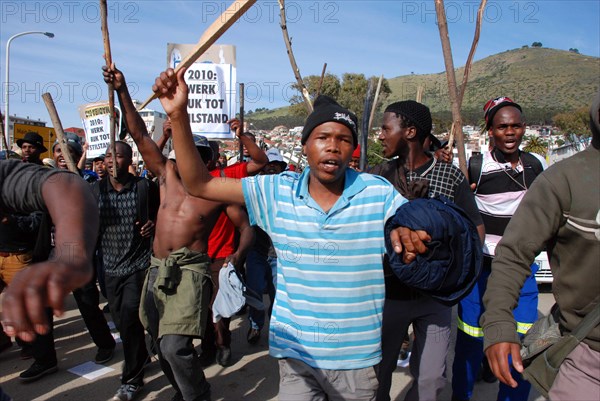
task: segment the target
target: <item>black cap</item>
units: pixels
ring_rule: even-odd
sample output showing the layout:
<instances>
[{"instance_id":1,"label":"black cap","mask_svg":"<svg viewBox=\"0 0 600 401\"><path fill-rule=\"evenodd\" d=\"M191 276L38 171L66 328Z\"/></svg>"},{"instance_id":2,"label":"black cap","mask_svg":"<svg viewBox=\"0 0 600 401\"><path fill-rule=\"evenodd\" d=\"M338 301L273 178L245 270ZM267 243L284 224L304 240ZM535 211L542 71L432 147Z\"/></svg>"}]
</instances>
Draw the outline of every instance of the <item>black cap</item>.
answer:
<instances>
[{"instance_id":1,"label":"black cap","mask_svg":"<svg viewBox=\"0 0 600 401\"><path fill-rule=\"evenodd\" d=\"M18 139L16 142L19 147L23 147L22 146L23 143L29 143L35 145L42 153L47 151L47 149L44 145L42 136L34 132L27 132L22 139Z\"/></svg>"},{"instance_id":2,"label":"black cap","mask_svg":"<svg viewBox=\"0 0 600 401\"><path fill-rule=\"evenodd\" d=\"M328 96L324 95L320 95L313 104L314 108L312 113L307 118L302 132L301 143L303 146L312 132L317 126L327 122L334 122L342 124L348 127L352 134L354 141L354 149L358 144L357 123L357 117L347 109L338 104L335 100Z\"/></svg>"},{"instance_id":3,"label":"black cap","mask_svg":"<svg viewBox=\"0 0 600 401\"><path fill-rule=\"evenodd\" d=\"M431 133L432 127L432 119L430 111L428 107L420 103L413 100L407 100L390 104L385 110L385 112L391 112L402 115L409 120L414 123L416 127L420 129L423 134L422 140Z\"/></svg>"}]
</instances>

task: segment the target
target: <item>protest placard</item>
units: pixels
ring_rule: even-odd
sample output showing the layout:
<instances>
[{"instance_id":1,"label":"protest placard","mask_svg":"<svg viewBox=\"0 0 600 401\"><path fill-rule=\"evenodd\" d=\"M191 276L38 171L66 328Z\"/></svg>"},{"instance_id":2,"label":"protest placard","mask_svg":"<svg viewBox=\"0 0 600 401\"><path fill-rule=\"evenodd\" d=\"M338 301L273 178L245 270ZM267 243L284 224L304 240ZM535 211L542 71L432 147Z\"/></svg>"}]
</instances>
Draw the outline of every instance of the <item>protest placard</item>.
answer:
<instances>
[{"instance_id":1,"label":"protest placard","mask_svg":"<svg viewBox=\"0 0 600 401\"><path fill-rule=\"evenodd\" d=\"M104 154L110 144L110 115L108 101L104 101L80 106L79 110L88 145L88 150L86 155L88 159ZM116 123L115 132L118 134L121 130L121 110L115 105L115 119Z\"/></svg>"},{"instance_id":2,"label":"protest placard","mask_svg":"<svg viewBox=\"0 0 600 401\"><path fill-rule=\"evenodd\" d=\"M213 45L185 72L185 80L189 90L188 111L192 132L213 139L230 139L235 137L226 122L235 116L237 93L237 83L235 61L235 47L231 45ZM176 68L177 64L191 52L194 46L189 44L171 44L167 45L167 55L168 67Z\"/></svg>"}]
</instances>

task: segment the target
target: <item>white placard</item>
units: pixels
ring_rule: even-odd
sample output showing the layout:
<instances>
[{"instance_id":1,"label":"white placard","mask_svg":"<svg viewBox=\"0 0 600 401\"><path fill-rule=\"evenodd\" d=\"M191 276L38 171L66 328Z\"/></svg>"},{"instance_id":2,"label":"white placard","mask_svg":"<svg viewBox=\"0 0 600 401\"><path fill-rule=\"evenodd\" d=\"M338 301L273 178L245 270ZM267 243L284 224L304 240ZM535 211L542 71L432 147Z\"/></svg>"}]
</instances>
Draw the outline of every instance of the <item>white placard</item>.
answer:
<instances>
[{"instance_id":1,"label":"white placard","mask_svg":"<svg viewBox=\"0 0 600 401\"><path fill-rule=\"evenodd\" d=\"M110 144L110 115L108 102L99 102L80 106L79 110L88 145L88 150L86 155L88 159L104 154ZM121 110L115 105L116 123L115 134L118 141L118 136L121 130Z\"/></svg>"},{"instance_id":2,"label":"white placard","mask_svg":"<svg viewBox=\"0 0 600 401\"><path fill-rule=\"evenodd\" d=\"M230 118L235 117L235 103L236 93L235 89L236 75L236 70L231 64L194 63L185 73L185 79L189 89L188 111L192 132L211 138L227 139L233 137L227 122Z\"/></svg>"},{"instance_id":3,"label":"white placard","mask_svg":"<svg viewBox=\"0 0 600 401\"><path fill-rule=\"evenodd\" d=\"M235 137L226 121L235 117L237 105L237 80L235 62L235 47L228 45L214 45L191 66L185 73L185 79L189 92L188 111L192 132L206 137L210 139L231 139ZM168 44L168 65L174 69L189 52L190 45Z\"/></svg>"}]
</instances>

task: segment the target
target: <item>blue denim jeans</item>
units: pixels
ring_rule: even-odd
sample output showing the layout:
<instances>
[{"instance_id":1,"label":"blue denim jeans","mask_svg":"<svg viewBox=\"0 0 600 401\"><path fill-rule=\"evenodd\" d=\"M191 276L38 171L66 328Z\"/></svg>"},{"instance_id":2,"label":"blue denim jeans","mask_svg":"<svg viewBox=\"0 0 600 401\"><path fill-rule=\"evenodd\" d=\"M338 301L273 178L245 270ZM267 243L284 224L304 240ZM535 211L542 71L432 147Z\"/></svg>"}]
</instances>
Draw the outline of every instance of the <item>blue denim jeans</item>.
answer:
<instances>
[{"instance_id":1,"label":"blue denim jeans","mask_svg":"<svg viewBox=\"0 0 600 401\"><path fill-rule=\"evenodd\" d=\"M269 257L261 254L252 249L248 252L246 262L246 286L262 296L266 289L270 299L269 315L271 312L275 295L277 275L277 257ZM265 312L257 310L249 306L249 321L252 328L260 330L263 328L265 320Z\"/></svg>"}]
</instances>

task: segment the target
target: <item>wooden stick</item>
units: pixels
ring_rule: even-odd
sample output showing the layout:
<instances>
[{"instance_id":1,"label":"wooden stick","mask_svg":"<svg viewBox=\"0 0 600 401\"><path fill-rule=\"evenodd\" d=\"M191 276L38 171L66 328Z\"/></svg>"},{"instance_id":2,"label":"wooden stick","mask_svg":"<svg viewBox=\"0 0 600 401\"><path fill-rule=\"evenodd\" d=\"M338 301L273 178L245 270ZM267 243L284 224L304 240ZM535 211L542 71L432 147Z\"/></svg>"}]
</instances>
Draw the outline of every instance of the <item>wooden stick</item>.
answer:
<instances>
[{"instance_id":1,"label":"wooden stick","mask_svg":"<svg viewBox=\"0 0 600 401\"><path fill-rule=\"evenodd\" d=\"M326 73L327 63L324 63L324 64L318 87L315 96L315 100L319 95L323 84L325 73Z\"/></svg>"},{"instance_id":2,"label":"wooden stick","mask_svg":"<svg viewBox=\"0 0 600 401\"><path fill-rule=\"evenodd\" d=\"M287 28L285 8L285 0L278 0L279 5L280 9L280 26L283 34L284 40L286 46L287 52L293 72L298 84L301 91L305 106L309 114L313 112L313 106L307 89L304 83L295 59L292 49L292 45L289 36Z\"/></svg>"},{"instance_id":3,"label":"wooden stick","mask_svg":"<svg viewBox=\"0 0 600 401\"><path fill-rule=\"evenodd\" d=\"M417 89L416 100L416 102L421 103L422 103L422 98L424 89L422 85L419 85Z\"/></svg>"},{"instance_id":4,"label":"wooden stick","mask_svg":"<svg viewBox=\"0 0 600 401\"><path fill-rule=\"evenodd\" d=\"M232 3L230 7L213 22L203 34L191 53L175 67L175 73L182 69L187 69L205 52L254 4L257 0L237 0ZM150 102L156 98L154 92L147 100L137 108L140 110L147 106ZM176 80L174 73L173 80Z\"/></svg>"},{"instance_id":5,"label":"wooden stick","mask_svg":"<svg viewBox=\"0 0 600 401\"><path fill-rule=\"evenodd\" d=\"M367 164L367 158L368 136L370 120L367 115L372 110L373 106L371 100L373 89L373 82L370 80L368 80L368 84L367 93L365 98L362 118L361 125L362 134L359 140L361 146L359 163L359 167L361 171L366 170Z\"/></svg>"},{"instance_id":6,"label":"wooden stick","mask_svg":"<svg viewBox=\"0 0 600 401\"><path fill-rule=\"evenodd\" d=\"M435 5L441 42L445 64L447 81L453 119L453 125L455 133L451 132L450 134L452 141L456 135L457 143L457 147L459 159L459 166L462 172L467 176L466 156L465 152L464 141L462 130L462 120L460 110L460 105L458 99L459 94L456 84L456 79L451 48L446 17L443 0L435 0ZM450 142L448 143L452 146Z\"/></svg>"},{"instance_id":7,"label":"wooden stick","mask_svg":"<svg viewBox=\"0 0 600 401\"><path fill-rule=\"evenodd\" d=\"M245 132L244 125L244 116L245 112L244 108L245 106L244 91L245 87L244 83L239 83L239 104L240 102L239 108L240 112L239 113L239 117L240 125L242 129L242 136ZM244 146L240 138L239 140L239 154L238 161L241 162L243 161L243 150Z\"/></svg>"},{"instance_id":8,"label":"wooden stick","mask_svg":"<svg viewBox=\"0 0 600 401\"><path fill-rule=\"evenodd\" d=\"M475 33L471 48L465 66L462 83L460 89L457 100L460 109L461 109L464 96L473 59L479 40L482 21L483 14L487 0L482 0L479 7L477 16ZM448 141L448 145L450 150L452 149L456 133L458 128L454 122L453 122ZM460 128L460 135L462 135L462 125ZM459 151L459 157L460 155L460 149ZM460 156L459 158L459 164L460 162Z\"/></svg>"},{"instance_id":9,"label":"wooden stick","mask_svg":"<svg viewBox=\"0 0 600 401\"><path fill-rule=\"evenodd\" d=\"M473 42L465 65L465 69L463 75L463 79L458 99L459 103L459 107L462 107L462 104L468 80L469 75L471 68L473 59L479 40L483 14L487 1L488 0L481 0L477 15L476 26Z\"/></svg>"},{"instance_id":10,"label":"wooden stick","mask_svg":"<svg viewBox=\"0 0 600 401\"><path fill-rule=\"evenodd\" d=\"M43 93L42 97L48 110L50 117L54 127L55 132L57 136L60 147L61 147L62 155L66 162L67 166L70 171L78 174L78 171L76 165L71 156L61 122L51 95L50 93Z\"/></svg>"},{"instance_id":11,"label":"wooden stick","mask_svg":"<svg viewBox=\"0 0 600 401\"><path fill-rule=\"evenodd\" d=\"M101 28L103 37L104 53L107 68L112 65L112 59L107 19L107 0L100 0ZM109 118L109 133L111 154L112 154L114 160L116 154L115 133L115 109L114 88L112 83L108 83L108 88ZM112 175L115 179L117 176L117 168L112 168Z\"/></svg>"},{"instance_id":12,"label":"wooden stick","mask_svg":"<svg viewBox=\"0 0 600 401\"><path fill-rule=\"evenodd\" d=\"M376 110L381 87L383 79L383 74L382 74L379 79L373 102L373 103L370 114L368 128L367 135L371 131L374 118L374 115Z\"/></svg>"}]
</instances>

